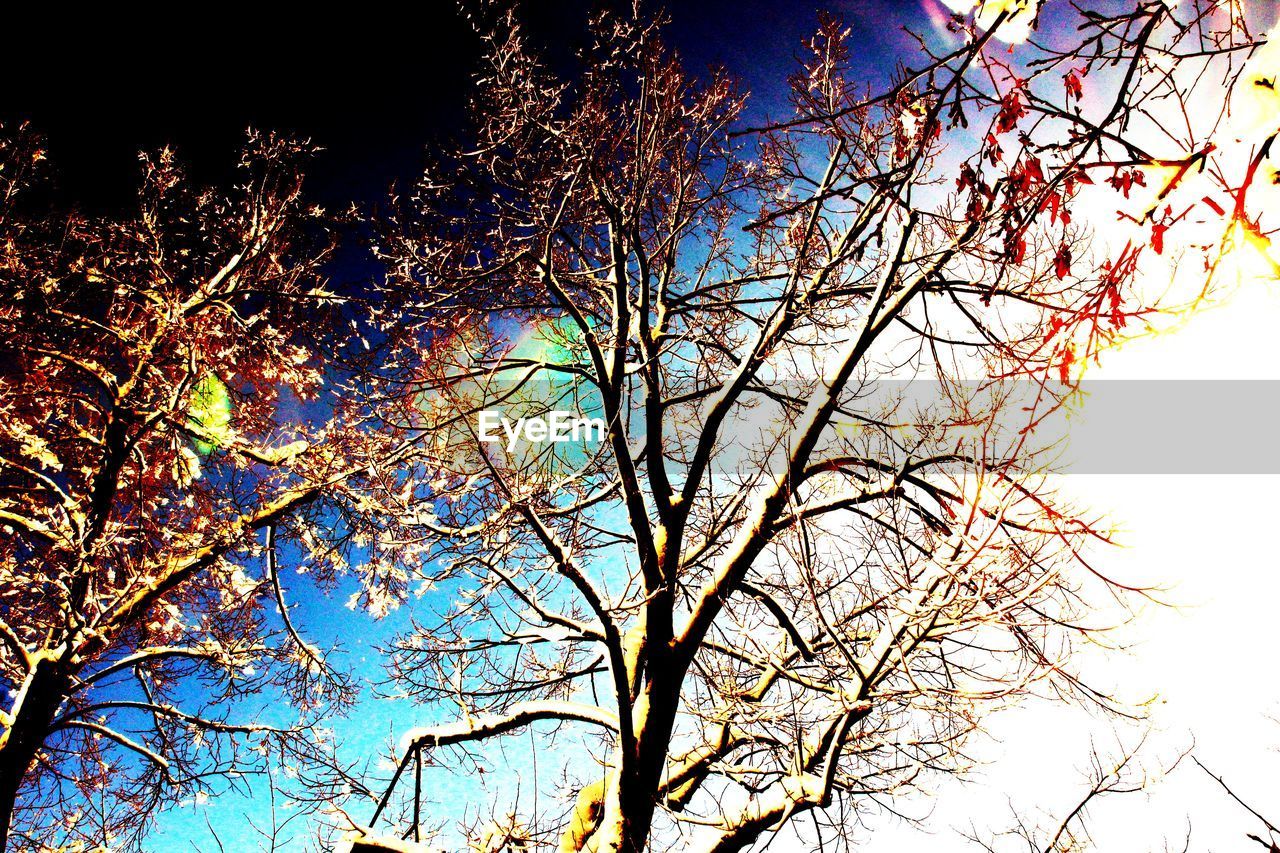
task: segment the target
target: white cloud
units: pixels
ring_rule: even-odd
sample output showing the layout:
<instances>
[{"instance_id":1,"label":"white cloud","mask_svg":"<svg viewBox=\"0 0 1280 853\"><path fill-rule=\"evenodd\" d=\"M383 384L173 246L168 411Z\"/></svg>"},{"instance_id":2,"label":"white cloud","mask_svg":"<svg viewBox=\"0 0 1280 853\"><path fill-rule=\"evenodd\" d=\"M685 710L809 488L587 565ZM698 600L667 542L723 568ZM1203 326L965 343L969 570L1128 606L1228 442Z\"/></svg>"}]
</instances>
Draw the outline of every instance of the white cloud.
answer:
<instances>
[{"instance_id":1,"label":"white cloud","mask_svg":"<svg viewBox=\"0 0 1280 853\"><path fill-rule=\"evenodd\" d=\"M1021 43L1028 38L1037 12L1037 0L941 0L945 5L957 13L966 14L977 7L976 22L983 29L989 28L1001 15L1007 13L1008 17L996 32L995 36L998 40L1011 44Z\"/></svg>"}]
</instances>

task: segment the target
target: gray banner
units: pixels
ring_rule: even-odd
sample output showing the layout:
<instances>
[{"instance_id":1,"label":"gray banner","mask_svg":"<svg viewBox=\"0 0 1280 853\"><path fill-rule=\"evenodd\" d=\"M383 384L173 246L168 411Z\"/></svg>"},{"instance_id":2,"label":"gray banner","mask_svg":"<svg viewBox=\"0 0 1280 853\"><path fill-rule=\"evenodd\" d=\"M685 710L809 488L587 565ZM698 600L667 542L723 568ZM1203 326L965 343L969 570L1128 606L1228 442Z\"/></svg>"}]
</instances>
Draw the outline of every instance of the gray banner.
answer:
<instances>
[{"instance_id":1,"label":"gray banner","mask_svg":"<svg viewBox=\"0 0 1280 853\"><path fill-rule=\"evenodd\" d=\"M1280 474L1280 444L1277 440L1277 425L1280 421L1280 381L1238 380L1098 381L1082 383L1080 399L1069 401L1070 413L1059 428L1066 438L1061 465L1066 474Z\"/></svg>"},{"instance_id":2,"label":"gray banner","mask_svg":"<svg viewBox=\"0 0 1280 853\"><path fill-rule=\"evenodd\" d=\"M850 386L822 449L858 445L889 463L927 451L936 453L966 447L989 459L1021 458L1032 469L1074 474L1280 474L1280 443L1276 439L1276 425L1280 420L1280 380L1085 381L1074 393L1054 382L1043 386L1027 380L944 383L920 380L874 380ZM535 421L547 420L553 428L561 412L588 419L600 417L599 398L586 383L530 381L514 389L499 382L489 385L486 396L502 399L493 410L512 420L531 418L520 441L546 441L548 429ZM784 381L750 388L725 429L726 441L743 449L780 442L815 390L812 382ZM685 425L679 432L686 442L696 435L701 399L666 412ZM627 430L635 440L643 430L644 418L638 414L643 393L634 388ZM477 424L505 445L508 439L494 422Z\"/></svg>"}]
</instances>

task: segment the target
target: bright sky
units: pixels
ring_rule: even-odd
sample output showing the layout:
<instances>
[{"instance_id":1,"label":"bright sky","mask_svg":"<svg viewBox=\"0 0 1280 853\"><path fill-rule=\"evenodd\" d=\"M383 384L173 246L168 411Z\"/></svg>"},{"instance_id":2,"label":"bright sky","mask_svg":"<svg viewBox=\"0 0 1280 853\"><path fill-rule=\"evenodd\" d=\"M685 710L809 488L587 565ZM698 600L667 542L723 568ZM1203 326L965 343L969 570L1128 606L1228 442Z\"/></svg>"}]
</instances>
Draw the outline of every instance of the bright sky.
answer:
<instances>
[{"instance_id":1,"label":"bright sky","mask_svg":"<svg viewBox=\"0 0 1280 853\"><path fill-rule=\"evenodd\" d=\"M1093 837L1100 853L1165 850L1182 850L1188 818L1193 823L1190 850L1226 853L1260 848L1244 834L1263 829L1188 759L1167 776L1161 772L1187 748L1259 810L1275 819L1275 780L1280 777L1280 680L1273 676L1280 591L1280 554L1274 546L1280 509L1280 476L1073 475L1061 479L1060 489L1084 505L1108 514L1121 529L1123 547L1098 549L1096 564L1118 578L1163 586L1175 607L1147 606L1120 635L1134 645L1128 653L1090 652L1082 668L1096 685L1111 686L1135 701L1156 695L1148 713L1151 733L1142 754L1152 780L1147 794L1114 795L1091 806ZM1091 737L1102 753L1117 754L1112 724L1080 712L1034 703L996 717L989 729L1000 741L981 750L991 763L971 776L971 784L941 786L930 823L938 849L962 846L949 827L1013 825L1010 802L1032 820L1046 812L1060 818L1073 807L1085 790ZM1280 284L1257 281L1243 284L1224 304L1193 317L1177 333L1137 342L1108 356L1090 379L1280 379ZM894 827L872 835L866 851L921 849L925 841L916 830ZM1121 732L1125 744L1135 743L1147 723ZM919 816L927 806L922 800L910 812ZM1011 838L1007 850L1026 850Z\"/></svg>"}]
</instances>

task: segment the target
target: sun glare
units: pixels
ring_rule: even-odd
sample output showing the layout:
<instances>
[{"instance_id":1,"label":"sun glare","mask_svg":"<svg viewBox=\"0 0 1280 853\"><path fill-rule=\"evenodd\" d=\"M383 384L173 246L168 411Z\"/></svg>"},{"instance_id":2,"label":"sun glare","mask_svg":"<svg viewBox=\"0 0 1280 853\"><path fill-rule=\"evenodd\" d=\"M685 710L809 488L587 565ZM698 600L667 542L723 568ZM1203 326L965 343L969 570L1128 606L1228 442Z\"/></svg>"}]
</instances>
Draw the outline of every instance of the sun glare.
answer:
<instances>
[{"instance_id":1,"label":"sun glare","mask_svg":"<svg viewBox=\"0 0 1280 853\"><path fill-rule=\"evenodd\" d=\"M1238 220L1233 225L1224 241L1214 272L1220 283L1245 284L1277 280L1280 276L1280 264L1277 260L1277 251L1271 240Z\"/></svg>"}]
</instances>

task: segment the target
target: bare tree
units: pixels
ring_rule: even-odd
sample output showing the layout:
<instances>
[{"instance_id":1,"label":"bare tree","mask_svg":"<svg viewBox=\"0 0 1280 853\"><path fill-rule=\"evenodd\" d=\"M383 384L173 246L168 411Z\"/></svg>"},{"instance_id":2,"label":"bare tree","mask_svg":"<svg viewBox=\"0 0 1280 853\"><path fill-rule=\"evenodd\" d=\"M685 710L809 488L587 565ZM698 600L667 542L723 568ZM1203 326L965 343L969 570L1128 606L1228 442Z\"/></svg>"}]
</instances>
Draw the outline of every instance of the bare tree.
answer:
<instances>
[{"instance_id":1,"label":"bare tree","mask_svg":"<svg viewBox=\"0 0 1280 853\"><path fill-rule=\"evenodd\" d=\"M575 75L555 77L508 14L493 26L473 105L474 138L441 155L379 233L394 293L408 304L385 398L416 403L398 413L429 432L447 469L405 511L429 547L453 604L394 645L392 683L458 718L406 733L401 765L372 819L397 822L394 835L419 840L424 793L473 768L507 734L534 727L542 762L559 746L577 806L560 806L550 771L537 792L521 777L525 834L568 851L743 850L783 830L809 840L849 838L861 813L936 775L965 769L965 745L990 709L1033 690L1110 705L1071 670L1071 647L1101 631L1090 605L1131 592L1089 563L1083 549L1104 534L1047 490L1052 450L1033 428L1071 392L1082 366L1161 307L1133 285L1144 244L1104 254L1073 214L1083 187L1109 185L1120 197L1162 169L1143 228L1169 227L1161 202L1214 157L1207 138L1148 148L1150 129L1186 116L1197 85L1229 85L1250 42L1229 4L1144 2L1119 15L1064 10L1053 37L1008 51L997 38L1036 14L1034 3L983 3L977 19L954 19L955 48L921 57L878 91L850 79L845 31L825 19L789 82L794 116L754 130L740 128L744 97L724 75L697 83L640 16L599 17ZM910 404L886 379L928 381L928 404ZM444 316L456 325L423 335L414 323ZM1182 62L1218 69L1185 81ZM414 353L428 339L432 359Z\"/></svg>"},{"instance_id":2,"label":"bare tree","mask_svg":"<svg viewBox=\"0 0 1280 853\"><path fill-rule=\"evenodd\" d=\"M240 183L228 193L193 186L168 150L144 158L138 211L127 218L97 219L52 210L41 190L44 155L38 140L25 126L0 140L0 679L8 693L0 713L0 849L129 849L138 842L156 808L183 798L199 800L268 762L294 764L316 751L308 720L347 701L351 687L326 662L327 651L303 639L291 618L278 562L305 567L322 583L338 577L353 539L369 534L358 521L381 465L401 464L412 451L405 437L362 431L359 414L329 399L334 354L358 339L350 322L324 323L339 305L320 272L332 248L325 218L301 200L299 170L311 146L269 136L251 135L240 163ZM305 714L235 719L236 702L264 691L270 702L290 697ZM370 596L384 595L398 582L363 563Z\"/></svg>"}]
</instances>

